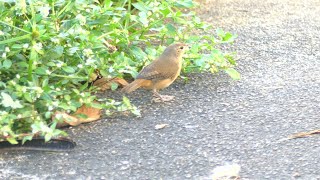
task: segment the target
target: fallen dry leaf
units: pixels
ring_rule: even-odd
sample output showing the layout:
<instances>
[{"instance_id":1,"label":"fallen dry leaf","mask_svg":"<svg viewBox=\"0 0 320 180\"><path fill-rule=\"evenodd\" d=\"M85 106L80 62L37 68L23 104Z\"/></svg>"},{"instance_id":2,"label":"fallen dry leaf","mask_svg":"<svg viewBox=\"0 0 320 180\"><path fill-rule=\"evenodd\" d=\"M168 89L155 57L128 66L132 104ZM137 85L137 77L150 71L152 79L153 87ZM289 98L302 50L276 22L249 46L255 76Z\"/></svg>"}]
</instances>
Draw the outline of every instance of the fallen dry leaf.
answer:
<instances>
[{"instance_id":1,"label":"fallen dry leaf","mask_svg":"<svg viewBox=\"0 0 320 180\"><path fill-rule=\"evenodd\" d=\"M315 130L307 132L303 132L294 134L288 137L288 139L291 139L302 138L317 134L320 134L320 129L316 129L318 130Z\"/></svg>"},{"instance_id":2,"label":"fallen dry leaf","mask_svg":"<svg viewBox=\"0 0 320 180\"><path fill-rule=\"evenodd\" d=\"M122 86L123 87L129 84L128 83L126 80L125 80L121 78L115 77L117 78L113 78L109 79L104 77L102 78L97 80L92 84L95 86L99 87L101 91L105 91L106 90L111 89L112 85L112 83L115 83Z\"/></svg>"},{"instance_id":3,"label":"fallen dry leaf","mask_svg":"<svg viewBox=\"0 0 320 180\"><path fill-rule=\"evenodd\" d=\"M96 120L100 118L101 114L101 110L93 107L89 107L85 105L82 105L74 114L74 116L76 116L80 114L82 114L86 115L86 118L79 118L81 122L91 122ZM96 101L95 103L97 103Z\"/></svg>"},{"instance_id":4,"label":"fallen dry leaf","mask_svg":"<svg viewBox=\"0 0 320 180\"><path fill-rule=\"evenodd\" d=\"M159 124L155 126L155 128L156 130L161 129L162 129L168 126L170 124Z\"/></svg>"},{"instance_id":5,"label":"fallen dry leaf","mask_svg":"<svg viewBox=\"0 0 320 180\"><path fill-rule=\"evenodd\" d=\"M87 105L83 105L72 115L70 115L64 112L61 112L57 111L52 117L52 119L57 118L61 118L64 122L57 125L59 127L68 126L66 125L76 126L82 123L85 123L95 121L99 119L101 115L101 113L100 109L95 108L86 106ZM85 118L81 117L82 114L83 116L84 114ZM96 101L95 103L97 103Z\"/></svg>"}]
</instances>

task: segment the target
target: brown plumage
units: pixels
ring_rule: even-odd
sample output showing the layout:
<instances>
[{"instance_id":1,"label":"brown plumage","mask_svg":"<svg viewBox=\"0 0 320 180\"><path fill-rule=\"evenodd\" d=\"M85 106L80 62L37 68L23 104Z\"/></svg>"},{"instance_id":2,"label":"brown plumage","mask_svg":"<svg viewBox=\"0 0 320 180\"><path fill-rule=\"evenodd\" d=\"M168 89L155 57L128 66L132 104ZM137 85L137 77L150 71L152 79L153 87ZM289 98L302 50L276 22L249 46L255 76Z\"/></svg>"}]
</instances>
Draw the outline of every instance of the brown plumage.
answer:
<instances>
[{"instance_id":1,"label":"brown plumage","mask_svg":"<svg viewBox=\"0 0 320 180\"><path fill-rule=\"evenodd\" d=\"M173 99L173 96L160 95L157 91L164 88L168 87L179 75L181 70L182 62L182 56L185 51L189 47L185 44L181 43L176 43L178 44L173 44L167 47L160 57L153 61L153 62L142 69L134 81L123 88L122 91L123 92L129 93L141 87L153 90L153 94L162 101L169 101Z\"/></svg>"}]
</instances>

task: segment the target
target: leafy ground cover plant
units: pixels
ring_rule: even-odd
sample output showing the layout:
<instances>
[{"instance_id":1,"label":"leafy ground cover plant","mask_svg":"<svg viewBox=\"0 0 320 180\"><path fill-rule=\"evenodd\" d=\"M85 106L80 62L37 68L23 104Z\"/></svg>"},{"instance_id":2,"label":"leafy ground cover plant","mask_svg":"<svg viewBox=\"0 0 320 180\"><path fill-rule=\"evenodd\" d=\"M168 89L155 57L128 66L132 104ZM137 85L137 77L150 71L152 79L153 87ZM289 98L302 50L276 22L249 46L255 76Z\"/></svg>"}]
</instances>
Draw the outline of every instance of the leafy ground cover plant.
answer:
<instances>
[{"instance_id":1,"label":"leafy ground cover plant","mask_svg":"<svg viewBox=\"0 0 320 180\"><path fill-rule=\"evenodd\" d=\"M183 71L187 73L209 71L213 73L223 70L235 79L239 79L240 75L233 67L236 63L232 55L216 49L216 45L222 43L232 43L236 36L219 28L215 34L205 34L213 27L202 21L190 9L197 5L191 0L169 0L165 1L153 0L121 0L117 1L105 0L75 0L71 1L59 0L44 0L40 1L30 0L6 0L0 2L0 140L6 140L12 143L17 143L16 139L30 140L36 134L44 136L47 141L53 136L66 135L56 127L60 117L51 118L56 111L63 111L69 113L75 112L82 105L105 109L107 114L113 111L120 111L129 110L138 115L139 111L124 97L122 102L117 102L112 99L99 99L95 96L96 88L90 85L97 77L98 73L107 78L118 77L135 77L141 68L158 56L168 44L175 42L183 42L191 44L191 49L185 59ZM192 35L195 29L205 35ZM113 84L111 89L116 89L118 84ZM101 101L98 105L95 100Z\"/></svg>"}]
</instances>

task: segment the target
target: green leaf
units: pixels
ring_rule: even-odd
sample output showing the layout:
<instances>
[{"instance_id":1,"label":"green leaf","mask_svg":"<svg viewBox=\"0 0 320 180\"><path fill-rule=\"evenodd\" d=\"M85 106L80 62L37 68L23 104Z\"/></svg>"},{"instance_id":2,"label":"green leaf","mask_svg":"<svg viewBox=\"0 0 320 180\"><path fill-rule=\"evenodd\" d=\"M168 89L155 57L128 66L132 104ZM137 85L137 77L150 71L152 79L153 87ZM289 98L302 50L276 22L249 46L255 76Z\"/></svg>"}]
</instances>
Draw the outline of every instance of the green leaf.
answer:
<instances>
[{"instance_id":1,"label":"green leaf","mask_svg":"<svg viewBox=\"0 0 320 180\"><path fill-rule=\"evenodd\" d=\"M133 114L139 117L141 117L141 113L139 109L135 108L134 107L131 111Z\"/></svg>"},{"instance_id":2,"label":"green leaf","mask_svg":"<svg viewBox=\"0 0 320 180\"><path fill-rule=\"evenodd\" d=\"M52 138L52 134L51 133L47 133L45 136L45 142L47 142Z\"/></svg>"},{"instance_id":3,"label":"green leaf","mask_svg":"<svg viewBox=\"0 0 320 180\"><path fill-rule=\"evenodd\" d=\"M49 82L49 78L45 77L43 77L42 86L42 87L46 87L47 86Z\"/></svg>"},{"instance_id":4,"label":"green leaf","mask_svg":"<svg viewBox=\"0 0 320 180\"><path fill-rule=\"evenodd\" d=\"M127 97L123 96L123 103L128 107L132 106L131 105L130 101Z\"/></svg>"},{"instance_id":5,"label":"green leaf","mask_svg":"<svg viewBox=\"0 0 320 180\"><path fill-rule=\"evenodd\" d=\"M26 100L31 103L34 101L32 99L30 93L24 93L24 95L23 95Z\"/></svg>"},{"instance_id":6,"label":"green leaf","mask_svg":"<svg viewBox=\"0 0 320 180\"><path fill-rule=\"evenodd\" d=\"M45 117L48 119L52 117L52 112L49 112L49 111L45 113Z\"/></svg>"},{"instance_id":7,"label":"green leaf","mask_svg":"<svg viewBox=\"0 0 320 180\"><path fill-rule=\"evenodd\" d=\"M159 11L164 15L162 16L166 17L169 13L170 15L170 11L171 12L169 8L166 8Z\"/></svg>"},{"instance_id":8,"label":"green leaf","mask_svg":"<svg viewBox=\"0 0 320 180\"><path fill-rule=\"evenodd\" d=\"M52 67L56 66L56 63L52 62L49 62L45 65L50 66L54 66Z\"/></svg>"},{"instance_id":9,"label":"green leaf","mask_svg":"<svg viewBox=\"0 0 320 180\"><path fill-rule=\"evenodd\" d=\"M223 38L223 41L228 41L234 36L229 32L227 32Z\"/></svg>"},{"instance_id":10,"label":"green leaf","mask_svg":"<svg viewBox=\"0 0 320 180\"><path fill-rule=\"evenodd\" d=\"M7 141L12 144L18 144L18 142L15 138L11 137L10 138L6 138Z\"/></svg>"},{"instance_id":11,"label":"green leaf","mask_svg":"<svg viewBox=\"0 0 320 180\"><path fill-rule=\"evenodd\" d=\"M17 58L19 61L26 61L26 58L21 54L17 54L13 57ZM26 62L21 62L24 63Z\"/></svg>"},{"instance_id":12,"label":"green leaf","mask_svg":"<svg viewBox=\"0 0 320 180\"><path fill-rule=\"evenodd\" d=\"M68 101L72 100L71 99L70 95L64 95L64 99Z\"/></svg>"},{"instance_id":13,"label":"green leaf","mask_svg":"<svg viewBox=\"0 0 320 180\"><path fill-rule=\"evenodd\" d=\"M62 69L66 72L70 74L75 73L75 69L73 67L69 66L63 66Z\"/></svg>"},{"instance_id":14,"label":"green leaf","mask_svg":"<svg viewBox=\"0 0 320 180\"><path fill-rule=\"evenodd\" d=\"M11 49L22 49L22 45L18 44L15 44L11 46Z\"/></svg>"},{"instance_id":15,"label":"green leaf","mask_svg":"<svg viewBox=\"0 0 320 180\"><path fill-rule=\"evenodd\" d=\"M117 89L118 88L118 84L113 82L111 84L111 90L113 91Z\"/></svg>"},{"instance_id":16,"label":"green leaf","mask_svg":"<svg viewBox=\"0 0 320 180\"><path fill-rule=\"evenodd\" d=\"M64 49L62 46L56 46L56 47L49 49L48 52L47 51L44 57L44 59L49 60L57 59L61 57L63 55Z\"/></svg>"},{"instance_id":17,"label":"green leaf","mask_svg":"<svg viewBox=\"0 0 320 180\"><path fill-rule=\"evenodd\" d=\"M170 35L172 35L176 34L176 28L171 24L167 24L166 27L168 31L169 36Z\"/></svg>"},{"instance_id":18,"label":"green leaf","mask_svg":"<svg viewBox=\"0 0 320 180\"><path fill-rule=\"evenodd\" d=\"M132 3L132 4L134 7L142 12L146 12L152 9L149 8L151 7L149 7L145 4L141 2L136 2L138 3Z\"/></svg>"},{"instance_id":19,"label":"green leaf","mask_svg":"<svg viewBox=\"0 0 320 180\"><path fill-rule=\"evenodd\" d=\"M218 28L217 30L216 28L216 33L221 39L225 36L225 32L220 28Z\"/></svg>"},{"instance_id":20,"label":"green leaf","mask_svg":"<svg viewBox=\"0 0 320 180\"><path fill-rule=\"evenodd\" d=\"M34 136L31 135L23 137L22 142L23 145L26 141L31 141L33 137Z\"/></svg>"},{"instance_id":21,"label":"green leaf","mask_svg":"<svg viewBox=\"0 0 320 180\"><path fill-rule=\"evenodd\" d=\"M190 8L194 6L193 1L191 0L185 0L181 1L177 1L175 2L175 6L179 7L180 8Z\"/></svg>"},{"instance_id":22,"label":"green leaf","mask_svg":"<svg viewBox=\"0 0 320 180\"><path fill-rule=\"evenodd\" d=\"M79 89L81 92L85 90L88 86L88 82L87 82L81 86L80 87Z\"/></svg>"},{"instance_id":23,"label":"green leaf","mask_svg":"<svg viewBox=\"0 0 320 180\"><path fill-rule=\"evenodd\" d=\"M145 61L145 60L147 57L146 53L143 52L142 49L136 46L133 46L129 49L131 49L131 52L137 60L141 61Z\"/></svg>"},{"instance_id":24,"label":"green leaf","mask_svg":"<svg viewBox=\"0 0 320 180\"><path fill-rule=\"evenodd\" d=\"M166 40L167 44L171 44L174 43L175 39L174 41L174 38L167 38Z\"/></svg>"},{"instance_id":25,"label":"green leaf","mask_svg":"<svg viewBox=\"0 0 320 180\"><path fill-rule=\"evenodd\" d=\"M5 69L9 69L11 67L12 63L10 60L6 59L3 61L3 65L2 65Z\"/></svg>"},{"instance_id":26,"label":"green leaf","mask_svg":"<svg viewBox=\"0 0 320 180\"><path fill-rule=\"evenodd\" d=\"M21 108L23 107L18 100L14 101L10 95L4 92L1 92L2 99L1 104L5 107L10 107L14 109Z\"/></svg>"},{"instance_id":27,"label":"green leaf","mask_svg":"<svg viewBox=\"0 0 320 180\"><path fill-rule=\"evenodd\" d=\"M56 129L57 123L56 121L54 122L50 125L50 129L53 131Z\"/></svg>"},{"instance_id":28,"label":"green leaf","mask_svg":"<svg viewBox=\"0 0 320 180\"><path fill-rule=\"evenodd\" d=\"M149 22L146 12L139 12L139 21L145 26L147 26Z\"/></svg>"},{"instance_id":29,"label":"green leaf","mask_svg":"<svg viewBox=\"0 0 320 180\"><path fill-rule=\"evenodd\" d=\"M227 68L229 69L225 69L225 71L231 78L235 80L239 80L241 77L239 72L232 68Z\"/></svg>"},{"instance_id":30,"label":"green leaf","mask_svg":"<svg viewBox=\"0 0 320 180\"><path fill-rule=\"evenodd\" d=\"M35 73L41 75L45 75L46 73L46 69L43 67L37 67L39 68L35 69Z\"/></svg>"},{"instance_id":31,"label":"green leaf","mask_svg":"<svg viewBox=\"0 0 320 180\"><path fill-rule=\"evenodd\" d=\"M9 43L22 41L22 40L31 38L31 34L25 34L27 35L17 36L13 38L9 39L8 39L1 41L0 40L0 45L5 44L9 44Z\"/></svg>"},{"instance_id":32,"label":"green leaf","mask_svg":"<svg viewBox=\"0 0 320 180\"><path fill-rule=\"evenodd\" d=\"M229 62L229 63L233 65L237 65L237 63L235 59L234 59L232 55L225 55L225 57Z\"/></svg>"},{"instance_id":33,"label":"green leaf","mask_svg":"<svg viewBox=\"0 0 320 180\"><path fill-rule=\"evenodd\" d=\"M91 107L98 109L103 109L103 105L98 103L91 103L90 106Z\"/></svg>"}]
</instances>

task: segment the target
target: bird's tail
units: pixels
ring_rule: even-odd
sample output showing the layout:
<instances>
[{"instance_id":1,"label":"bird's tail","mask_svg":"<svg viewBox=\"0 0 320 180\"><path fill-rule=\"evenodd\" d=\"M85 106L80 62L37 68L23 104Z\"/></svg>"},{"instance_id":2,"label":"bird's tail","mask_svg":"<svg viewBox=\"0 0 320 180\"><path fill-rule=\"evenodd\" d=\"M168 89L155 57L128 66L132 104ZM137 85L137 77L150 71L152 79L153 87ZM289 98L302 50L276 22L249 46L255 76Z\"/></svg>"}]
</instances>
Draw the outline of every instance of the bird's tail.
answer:
<instances>
[{"instance_id":1,"label":"bird's tail","mask_svg":"<svg viewBox=\"0 0 320 180\"><path fill-rule=\"evenodd\" d=\"M129 84L125 86L125 87L121 89L121 92L129 93L136 90L137 89L142 86L142 85L145 80L143 79L137 79L135 80Z\"/></svg>"}]
</instances>

